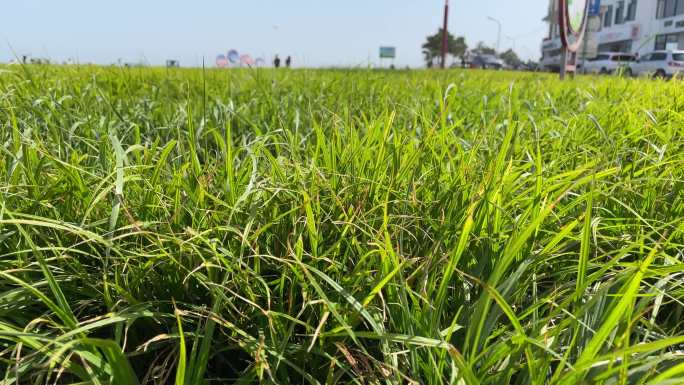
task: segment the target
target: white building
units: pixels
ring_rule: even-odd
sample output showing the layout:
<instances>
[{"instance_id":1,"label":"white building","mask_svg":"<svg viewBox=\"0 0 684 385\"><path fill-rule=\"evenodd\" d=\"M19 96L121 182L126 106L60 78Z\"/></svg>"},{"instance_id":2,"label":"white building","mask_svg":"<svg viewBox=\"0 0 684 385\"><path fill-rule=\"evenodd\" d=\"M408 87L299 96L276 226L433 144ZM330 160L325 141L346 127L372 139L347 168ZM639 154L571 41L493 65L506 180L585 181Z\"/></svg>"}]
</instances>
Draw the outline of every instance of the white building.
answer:
<instances>
[{"instance_id":1,"label":"white building","mask_svg":"<svg viewBox=\"0 0 684 385\"><path fill-rule=\"evenodd\" d=\"M542 51L541 64L544 68L558 70L560 63L560 56L562 44L560 37L560 32L557 14L558 14L559 0L550 0L547 15L544 20L548 25L548 32L542 43L541 49Z\"/></svg>"},{"instance_id":2,"label":"white building","mask_svg":"<svg viewBox=\"0 0 684 385\"><path fill-rule=\"evenodd\" d=\"M580 49L579 56L590 58L596 56L596 52L620 52L644 54L654 50L675 49L684 49L684 0L600 0L600 11L598 15L593 16L593 22L585 40L587 44ZM550 69L557 69L560 62L560 52L561 44L557 19L558 0L549 0L549 15L545 19L549 24L549 33L542 43L542 65Z\"/></svg>"}]
</instances>

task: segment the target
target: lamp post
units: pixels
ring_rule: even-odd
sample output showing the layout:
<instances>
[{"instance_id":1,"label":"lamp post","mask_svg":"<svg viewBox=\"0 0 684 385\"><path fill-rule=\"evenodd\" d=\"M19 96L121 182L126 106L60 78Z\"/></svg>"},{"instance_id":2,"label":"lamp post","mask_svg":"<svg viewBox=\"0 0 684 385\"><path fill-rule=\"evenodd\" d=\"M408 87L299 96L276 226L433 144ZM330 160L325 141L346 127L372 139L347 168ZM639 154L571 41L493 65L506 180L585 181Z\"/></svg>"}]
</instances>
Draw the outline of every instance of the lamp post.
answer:
<instances>
[{"instance_id":1,"label":"lamp post","mask_svg":"<svg viewBox=\"0 0 684 385\"><path fill-rule=\"evenodd\" d=\"M448 19L449 1L445 0L444 13L444 17L443 34L442 38L441 61L441 67L442 69L446 68L446 57L448 49Z\"/></svg>"},{"instance_id":2,"label":"lamp post","mask_svg":"<svg viewBox=\"0 0 684 385\"><path fill-rule=\"evenodd\" d=\"M496 50L498 54L500 49L501 35L501 22L497 19L494 18L490 16L487 16L488 20L492 21L496 23L497 23L498 29L497 39L497 43Z\"/></svg>"}]
</instances>

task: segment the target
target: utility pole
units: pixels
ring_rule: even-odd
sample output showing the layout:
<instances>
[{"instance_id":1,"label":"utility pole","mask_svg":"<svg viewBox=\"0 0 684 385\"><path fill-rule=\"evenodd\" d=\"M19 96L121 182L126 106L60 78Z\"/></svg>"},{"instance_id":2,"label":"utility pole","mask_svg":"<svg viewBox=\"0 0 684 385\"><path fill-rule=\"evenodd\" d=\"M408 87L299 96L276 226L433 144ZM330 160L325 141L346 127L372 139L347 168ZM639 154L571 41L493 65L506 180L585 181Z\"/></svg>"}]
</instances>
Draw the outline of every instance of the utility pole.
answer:
<instances>
[{"instance_id":1,"label":"utility pole","mask_svg":"<svg viewBox=\"0 0 684 385\"><path fill-rule=\"evenodd\" d=\"M508 36L507 34L506 39L507 39L512 42L512 50L515 51L516 51L516 37Z\"/></svg>"},{"instance_id":2,"label":"utility pole","mask_svg":"<svg viewBox=\"0 0 684 385\"><path fill-rule=\"evenodd\" d=\"M441 67L442 69L446 68L446 57L448 49L448 19L449 1L445 0L444 15L444 20L442 41L441 60Z\"/></svg>"},{"instance_id":3,"label":"utility pole","mask_svg":"<svg viewBox=\"0 0 684 385\"><path fill-rule=\"evenodd\" d=\"M496 49L498 55L499 54L501 39L501 34L502 26L500 21L490 16L486 17L491 21L496 22L498 27L497 40L497 45Z\"/></svg>"},{"instance_id":4,"label":"utility pole","mask_svg":"<svg viewBox=\"0 0 684 385\"><path fill-rule=\"evenodd\" d=\"M586 62L588 38L588 37L590 30L589 31L589 26L587 26L583 37L582 50L582 61L581 68L584 74L586 72L585 68Z\"/></svg>"}]
</instances>

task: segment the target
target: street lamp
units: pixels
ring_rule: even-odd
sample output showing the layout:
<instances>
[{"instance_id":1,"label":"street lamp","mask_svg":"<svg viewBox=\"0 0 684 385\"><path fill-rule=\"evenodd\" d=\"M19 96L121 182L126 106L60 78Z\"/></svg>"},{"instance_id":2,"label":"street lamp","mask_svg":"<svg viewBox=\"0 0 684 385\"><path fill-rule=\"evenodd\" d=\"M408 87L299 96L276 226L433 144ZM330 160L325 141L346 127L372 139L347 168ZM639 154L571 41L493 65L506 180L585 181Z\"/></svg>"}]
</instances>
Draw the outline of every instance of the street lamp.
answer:
<instances>
[{"instance_id":1,"label":"street lamp","mask_svg":"<svg viewBox=\"0 0 684 385\"><path fill-rule=\"evenodd\" d=\"M496 23L497 23L498 27L497 41L497 45L496 49L497 53L498 53L500 49L501 35L501 22L497 19L494 18L490 16L488 16L487 19Z\"/></svg>"}]
</instances>

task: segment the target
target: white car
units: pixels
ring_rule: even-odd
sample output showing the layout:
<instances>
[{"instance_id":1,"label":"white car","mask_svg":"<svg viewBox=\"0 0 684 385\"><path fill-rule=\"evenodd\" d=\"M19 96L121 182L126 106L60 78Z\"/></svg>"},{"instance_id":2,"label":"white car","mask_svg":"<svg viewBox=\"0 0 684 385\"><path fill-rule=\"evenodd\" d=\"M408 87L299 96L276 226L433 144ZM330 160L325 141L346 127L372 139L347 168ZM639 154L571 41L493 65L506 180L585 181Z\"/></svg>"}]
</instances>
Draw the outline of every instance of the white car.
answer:
<instances>
[{"instance_id":1,"label":"white car","mask_svg":"<svg viewBox=\"0 0 684 385\"><path fill-rule=\"evenodd\" d=\"M673 77L679 74L684 74L684 50L679 50L675 51L656 51L643 55L630 65L630 71L633 76L651 76L665 78Z\"/></svg>"},{"instance_id":2,"label":"white car","mask_svg":"<svg viewBox=\"0 0 684 385\"><path fill-rule=\"evenodd\" d=\"M584 67L584 73L595 74L611 74L622 68L626 71L629 68L630 64L636 60L635 55L626 53L612 52L606 53L599 53L595 58L587 60Z\"/></svg>"}]
</instances>

